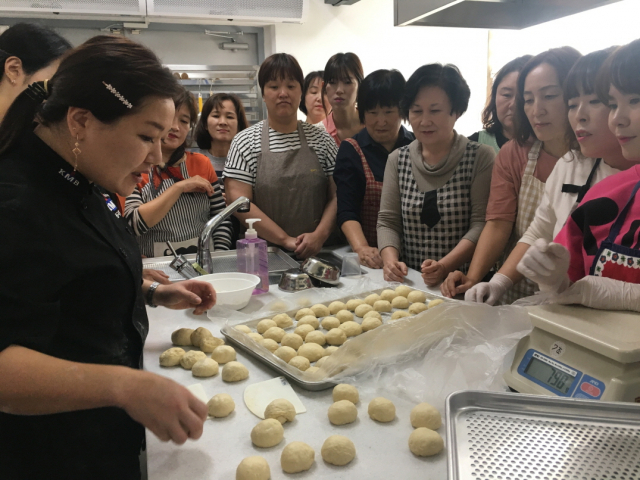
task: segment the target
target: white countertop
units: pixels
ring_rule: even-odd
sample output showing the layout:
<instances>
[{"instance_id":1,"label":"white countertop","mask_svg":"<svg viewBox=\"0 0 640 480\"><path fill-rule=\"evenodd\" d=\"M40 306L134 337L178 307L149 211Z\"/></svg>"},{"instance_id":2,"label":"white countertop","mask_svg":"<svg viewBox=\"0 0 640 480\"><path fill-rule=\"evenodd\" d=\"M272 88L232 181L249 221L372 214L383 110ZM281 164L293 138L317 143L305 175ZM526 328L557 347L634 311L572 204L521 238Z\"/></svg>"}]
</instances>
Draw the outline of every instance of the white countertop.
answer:
<instances>
[{"instance_id":1,"label":"white countertop","mask_svg":"<svg viewBox=\"0 0 640 480\"><path fill-rule=\"evenodd\" d=\"M293 385L294 389L307 409L292 422L284 425L285 439L275 447L264 449L254 446L250 439L250 431L260 420L247 409L243 400L243 392L247 385L277 377L278 373L239 351L237 359L249 369L249 379L236 383L224 383L219 375L199 379L180 367L163 368L158 365L159 354L171 347L170 335L173 331L181 327L196 328L202 325L220 337L219 329L224 324L211 321L206 315L196 316L186 311L175 311L163 308L148 309L150 328L144 351L144 363L147 370L170 378L186 386L200 382L209 398L218 393L230 393L236 404L236 409L229 417L221 419L209 418L205 423L202 437L181 446L160 442L151 432L147 432L147 450L148 476L149 480L190 479L235 479L236 468L244 457L262 455L270 465L272 479L298 478L367 479L412 479L433 480L446 478L446 451L432 458L415 457L408 449L408 438L413 430L409 420L409 413L414 404L394 398L397 410L397 418L389 424L377 423L369 418L367 411L370 395L361 395L356 422L343 426L334 426L328 421L327 411L332 402L332 389L311 393ZM280 455L284 446L293 441L302 441L309 444L316 452L316 461L309 471L293 475L285 474L280 467ZM338 467L324 463L319 452L325 439L334 433L350 437L356 447L356 459L346 466ZM278 297L285 298L288 294L272 285L269 293L252 298L251 303L243 310L251 312ZM406 284L440 295L439 290L429 290L424 284L418 272L410 270ZM368 270L367 278L382 281L382 270ZM344 285L355 284L354 276L340 279ZM438 431L444 437L444 426Z\"/></svg>"}]
</instances>

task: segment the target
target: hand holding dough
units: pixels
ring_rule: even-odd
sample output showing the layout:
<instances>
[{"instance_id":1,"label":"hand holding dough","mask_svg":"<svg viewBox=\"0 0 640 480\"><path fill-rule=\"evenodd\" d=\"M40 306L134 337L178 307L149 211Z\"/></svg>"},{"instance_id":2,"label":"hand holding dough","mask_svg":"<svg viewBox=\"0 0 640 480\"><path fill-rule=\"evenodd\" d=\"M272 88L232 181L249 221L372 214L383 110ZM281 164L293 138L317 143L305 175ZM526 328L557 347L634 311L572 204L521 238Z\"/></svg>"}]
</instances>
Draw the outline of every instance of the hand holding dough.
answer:
<instances>
[{"instance_id":1,"label":"hand holding dough","mask_svg":"<svg viewBox=\"0 0 640 480\"><path fill-rule=\"evenodd\" d=\"M355 444L348 438L341 435L333 435L328 437L323 444L321 451L322 458L328 463L338 466L346 465L352 461L356 454Z\"/></svg>"}]
</instances>

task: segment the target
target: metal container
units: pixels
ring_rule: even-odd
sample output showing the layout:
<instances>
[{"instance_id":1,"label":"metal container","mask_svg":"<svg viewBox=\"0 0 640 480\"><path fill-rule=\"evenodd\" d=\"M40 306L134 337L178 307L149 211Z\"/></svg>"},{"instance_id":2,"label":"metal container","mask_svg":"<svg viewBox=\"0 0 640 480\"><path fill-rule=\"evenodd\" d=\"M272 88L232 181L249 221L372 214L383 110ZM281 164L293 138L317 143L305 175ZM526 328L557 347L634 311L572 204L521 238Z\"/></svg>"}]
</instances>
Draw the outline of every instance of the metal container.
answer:
<instances>
[{"instance_id":1,"label":"metal container","mask_svg":"<svg viewBox=\"0 0 640 480\"><path fill-rule=\"evenodd\" d=\"M317 258L310 257L301 266L302 271L317 280L333 285L338 285L340 278L340 269Z\"/></svg>"},{"instance_id":2,"label":"metal container","mask_svg":"<svg viewBox=\"0 0 640 480\"><path fill-rule=\"evenodd\" d=\"M621 402L605 402L536 395L472 391L451 393L446 402L446 419L449 480L534 478L554 480L559 479L640 479L640 406L633 403Z\"/></svg>"},{"instance_id":3,"label":"metal container","mask_svg":"<svg viewBox=\"0 0 640 480\"><path fill-rule=\"evenodd\" d=\"M312 281L308 274L304 273L298 268L293 268L282 273L281 279L278 285L279 289L288 292L294 292L308 289L313 287Z\"/></svg>"}]
</instances>

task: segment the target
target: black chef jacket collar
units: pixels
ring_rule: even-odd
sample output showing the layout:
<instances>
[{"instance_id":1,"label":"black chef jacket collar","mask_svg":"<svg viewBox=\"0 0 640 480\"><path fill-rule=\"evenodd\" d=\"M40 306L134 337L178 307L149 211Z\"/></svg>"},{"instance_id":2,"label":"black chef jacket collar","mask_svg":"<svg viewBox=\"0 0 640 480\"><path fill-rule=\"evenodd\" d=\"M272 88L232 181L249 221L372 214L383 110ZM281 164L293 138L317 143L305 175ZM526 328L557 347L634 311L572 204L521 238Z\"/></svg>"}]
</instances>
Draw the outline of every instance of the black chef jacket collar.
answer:
<instances>
[{"instance_id":1,"label":"black chef jacket collar","mask_svg":"<svg viewBox=\"0 0 640 480\"><path fill-rule=\"evenodd\" d=\"M365 126L354 138L362 148L366 147L370 145L386 150L382 145L375 141L374 141ZM405 127L401 125L399 131L397 140L391 152L409 143L413 140L408 131Z\"/></svg>"}]
</instances>

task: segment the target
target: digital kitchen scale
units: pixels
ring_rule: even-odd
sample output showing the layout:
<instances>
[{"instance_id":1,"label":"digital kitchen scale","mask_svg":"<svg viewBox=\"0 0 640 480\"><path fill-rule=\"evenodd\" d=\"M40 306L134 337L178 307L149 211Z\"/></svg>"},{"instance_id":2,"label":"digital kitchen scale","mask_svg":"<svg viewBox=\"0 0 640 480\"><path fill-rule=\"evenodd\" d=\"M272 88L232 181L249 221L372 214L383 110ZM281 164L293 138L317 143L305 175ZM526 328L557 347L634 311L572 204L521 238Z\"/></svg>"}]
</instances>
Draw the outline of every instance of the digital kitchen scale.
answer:
<instances>
[{"instance_id":1,"label":"digital kitchen scale","mask_svg":"<svg viewBox=\"0 0 640 480\"><path fill-rule=\"evenodd\" d=\"M521 393L613 401L640 402L640 313L597 310L580 306L544 305L528 308L533 327L532 332L518 343L515 358L510 370L504 376L507 384L515 391Z\"/></svg>"}]
</instances>

